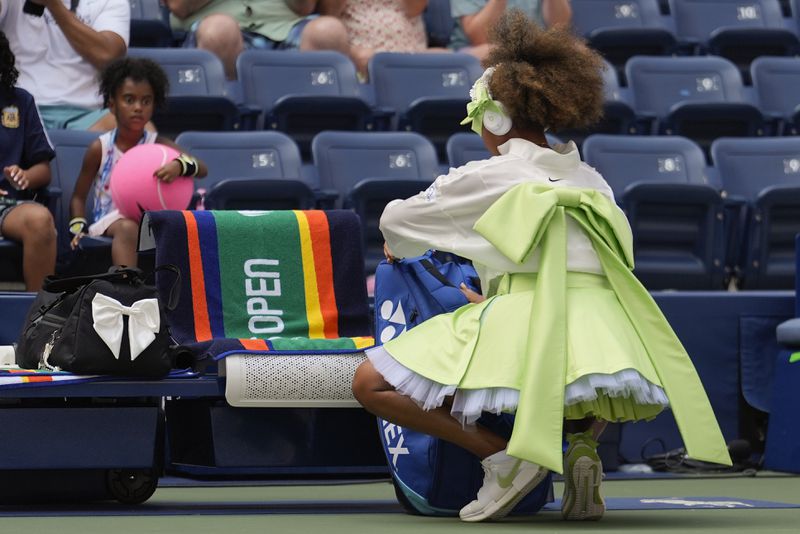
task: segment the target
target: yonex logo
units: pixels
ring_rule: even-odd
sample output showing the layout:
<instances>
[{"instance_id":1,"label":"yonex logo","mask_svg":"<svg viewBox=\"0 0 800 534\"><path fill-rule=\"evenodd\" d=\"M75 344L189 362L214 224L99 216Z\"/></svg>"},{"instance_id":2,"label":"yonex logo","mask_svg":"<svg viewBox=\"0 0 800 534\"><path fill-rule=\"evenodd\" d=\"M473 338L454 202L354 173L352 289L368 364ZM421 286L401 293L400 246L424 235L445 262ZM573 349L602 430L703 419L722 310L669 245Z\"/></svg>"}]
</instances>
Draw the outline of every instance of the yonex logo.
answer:
<instances>
[{"instance_id":1,"label":"yonex logo","mask_svg":"<svg viewBox=\"0 0 800 534\"><path fill-rule=\"evenodd\" d=\"M380 315L382 319L392 324L387 325L379 334L380 343L385 343L401 334L405 330L407 325L403 308L402 303L398 300L396 307L391 300L385 300L380 307Z\"/></svg>"}]
</instances>

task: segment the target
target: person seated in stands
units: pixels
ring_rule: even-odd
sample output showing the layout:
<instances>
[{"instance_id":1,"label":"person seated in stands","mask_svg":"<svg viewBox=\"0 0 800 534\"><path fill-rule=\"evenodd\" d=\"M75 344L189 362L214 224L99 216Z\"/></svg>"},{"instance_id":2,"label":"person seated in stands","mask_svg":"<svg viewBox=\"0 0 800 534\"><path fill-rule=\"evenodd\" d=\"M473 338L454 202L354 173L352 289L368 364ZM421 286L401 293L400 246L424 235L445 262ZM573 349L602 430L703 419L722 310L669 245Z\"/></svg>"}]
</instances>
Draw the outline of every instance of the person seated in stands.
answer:
<instances>
[{"instance_id":1,"label":"person seated in stands","mask_svg":"<svg viewBox=\"0 0 800 534\"><path fill-rule=\"evenodd\" d=\"M571 22L572 12L569 0L450 0L451 6L451 13L456 23L452 33L449 46L454 50L471 54L483 61L489 53L488 33L490 28L494 26L506 10L513 8L519 9L540 26L546 28L557 26L567 27Z\"/></svg>"},{"instance_id":2,"label":"person seated in stands","mask_svg":"<svg viewBox=\"0 0 800 534\"><path fill-rule=\"evenodd\" d=\"M348 33L350 48L350 53L362 79L366 79L369 60L376 52L390 52L419 53L428 51L435 52L447 52L445 48L428 48L426 30L422 15L428 4L428 0L345 0L341 16Z\"/></svg>"},{"instance_id":3,"label":"person seated in stands","mask_svg":"<svg viewBox=\"0 0 800 534\"><path fill-rule=\"evenodd\" d=\"M15 66L15 58L6 35L0 30L0 131L0 168L2 172L0 183L0 237L23 243L23 277L27 291L37 291L41 288L44 278L54 272L56 260L56 232L52 215L45 206L37 202L37 191L50 183L51 177L49 162L56 155L47 138L33 98L26 90L15 86L19 74Z\"/></svg>"},{"instance_id":4,"label":"person seated in stands","mask_svg":"<svg viewBox=\"0 0 800 534\"><path fill-rule=\"evenodd\" d=\"M38 103L42 119L47 129L70 129L104 131L114 128L113 118L103 107L98 93L97 74L110 62L126 55L130 22L130 3L126 0L106 0L102 2L85 0L0 0L0 27L7 35L19 69L19 86L31 93Z\"/></svg>"},{"instance_id":5,"label":"person seated in stands","mask_svg":"<svg viewBox=\"0 0 800 534\"><path fill-rule=\"evenodd\" d=\"M236 59L243 50L252 48L274 50L297 49L305 51L318 50L333 50L349 55L347 31L341 21L335 16L341 9L342 0L255 0L246 3L236 0L165 0L171 12L171 24L174 29L189 31L183 47L195 47L211 51L221 58L228 80L236 80Z\"/></svg>"},{"instance_id":6,"label":"person seated in stands","mask_svg":"<svg viewBox=\"0 0 800 534\"><path fill-rule=\"evenodd\" d=\"M107 67L101 77L100 87L104 103L116 120L117 128L102 135L88 147L71 201L70 231L74 236L71 245L74 250L84 235L112 237L112 261L115 265L136 266L139 222L123 216L115 206L111 197L109 186L110 177L114 166L125 152L138 144L157 143L172 147L181 152L179 157L167 163L155 172L156 178L168 183L180 176L201 178L207 175L206 165L201 161L185 153L171 140L145 129L156 108L164 104L168 91L169 83L163 69L150 59L126 57L116 61ZM91 187L93 192L92 225L88 224L85 214L86 200Z\"/></svg>"}]
</instances>

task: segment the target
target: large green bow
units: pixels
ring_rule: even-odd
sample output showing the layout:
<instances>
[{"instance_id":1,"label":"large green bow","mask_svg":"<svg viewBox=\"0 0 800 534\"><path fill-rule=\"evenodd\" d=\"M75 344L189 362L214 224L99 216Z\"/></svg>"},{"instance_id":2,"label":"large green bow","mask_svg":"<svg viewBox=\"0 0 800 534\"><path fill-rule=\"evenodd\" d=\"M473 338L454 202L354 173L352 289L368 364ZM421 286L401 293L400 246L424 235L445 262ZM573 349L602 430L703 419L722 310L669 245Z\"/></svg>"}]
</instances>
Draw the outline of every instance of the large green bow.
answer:
<instances>
[{"instance_id":1,"label":"large green bow","mask_svg":"<svg viewBox=\"0 0 800 534\"><path fill-rule=\"evenodd\" d=\"M471 129L479 135L481 135L483 118L484 113L488 110L502 114L503 110L495 100L492 100L482 78L477 81L473 87L473 98L467 105L467 117L459 123L463 125L471 122Z\"/></svg>"},{"instance_id":2,"label":"large green bow","mask_svg":"<svg viewBox=\"0 0 800 534\"><path fill-rule=\"evenodd\" d=\"M666 393L689 454L696 459L731 465L726 445L702 385L688 355L653 299L632 273L633 261L631 232L624 215L611 200L594 189L556 188L543 184L523 183L512 188L493 204L475 224L474 229L514 263L523 264L538 246L541 252L531 315L532 335L528 342L526 362L516 418L524 423L515 428L508 446L509 454L540 464L554 471L562 472L562 432L567 353L566 315L567 279L567 234L566 217L570 217L580 225L592 242L608 281L645 347Z\"/></svg>"}]
</instances>

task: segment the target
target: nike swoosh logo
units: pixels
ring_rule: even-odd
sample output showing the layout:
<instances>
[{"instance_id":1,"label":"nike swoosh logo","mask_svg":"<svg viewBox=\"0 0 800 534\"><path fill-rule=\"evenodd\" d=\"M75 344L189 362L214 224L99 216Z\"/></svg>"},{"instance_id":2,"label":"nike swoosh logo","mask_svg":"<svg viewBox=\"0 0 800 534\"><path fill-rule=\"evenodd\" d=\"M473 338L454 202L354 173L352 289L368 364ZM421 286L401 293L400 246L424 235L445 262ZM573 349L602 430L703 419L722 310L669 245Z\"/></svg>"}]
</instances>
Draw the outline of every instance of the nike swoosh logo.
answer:
<instances>
[{"instance_id":1,"label":"nike swoosh logo","mask_svg":"<svg viewBox=\"0 0 800 534\"><path fill-rule=\"evenodd\" d=\"M504 489L510 487L512 484L514 479L519 472L519 468L521 464L522 460L517 459L509 473L505 476L498 475L498 479L497 477L499 487Z\"/></svg>"},{"instance_id":2,"label":"nike swoosh logo","mask_svg":"<svg viewBox=\"0 0 800 534\"><path fill-rule=\"evenodd\" d=\"M549 177L548 176L548 180L551 182L557 182L562 180L564 179L553 179Z\"/></svg>"}]
</instances>

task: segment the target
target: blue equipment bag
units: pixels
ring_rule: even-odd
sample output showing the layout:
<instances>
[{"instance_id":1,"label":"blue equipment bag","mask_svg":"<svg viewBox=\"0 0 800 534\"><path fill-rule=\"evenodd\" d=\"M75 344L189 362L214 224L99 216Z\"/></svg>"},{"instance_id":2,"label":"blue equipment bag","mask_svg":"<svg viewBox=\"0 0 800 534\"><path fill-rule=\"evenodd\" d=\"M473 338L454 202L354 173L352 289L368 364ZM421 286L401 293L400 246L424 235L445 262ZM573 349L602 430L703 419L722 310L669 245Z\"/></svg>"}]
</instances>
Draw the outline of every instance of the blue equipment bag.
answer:
<instances>
[{"instance_id":1,"label":"blue equipment bag","mask_svg":"<svg viewBox=\"0 0 800 534\"><path fill-rule=\"evenodd\" d=\"M409 513L434 516L457 516L460 509L474 499L483 481L483 473L479 459L467 451L451 443L378 419L380 438L391 472L396 494L400 502ZM471 289L480 293L479 278L471 264L456 260L442 263L431 251L422 256L396 261L391 264L383 260L376 270L375 285L376 342L384 343L433 316L452 311L468 303L458 286L463 282ZM548 502L552 501L552 478L549 474L539 485L516 506L512 513L516 515L530 515L536 513ZM513 416L509 414L496 415L484 414L478 422L506 438L510 436L513 425Z\"/></svg>"}]
</instances>

